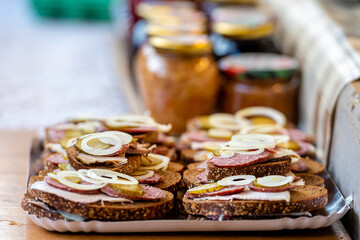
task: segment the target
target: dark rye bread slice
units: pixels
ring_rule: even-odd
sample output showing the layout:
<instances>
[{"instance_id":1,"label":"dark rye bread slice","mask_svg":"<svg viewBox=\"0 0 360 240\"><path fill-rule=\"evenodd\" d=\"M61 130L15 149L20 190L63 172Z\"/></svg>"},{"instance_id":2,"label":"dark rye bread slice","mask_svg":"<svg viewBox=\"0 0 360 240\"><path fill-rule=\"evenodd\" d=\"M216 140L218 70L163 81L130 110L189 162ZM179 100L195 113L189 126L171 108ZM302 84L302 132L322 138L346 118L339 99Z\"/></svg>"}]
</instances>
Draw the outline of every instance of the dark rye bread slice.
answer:
<instances>
[{"instance_id":1,"label":"dark rye bread slice","mask_svg":"<svg viewBox=\"0 0 360 240\"><path fill-rule=\"evenodd\" d=\"M296 176L300 177L305 181L305 185L309 185L323 187L325 186L325 180L321 177L313 174L305 173L295 173Z\"/></svg>"},{"instance_id":2,"label":"dark rye bread slice","mask_svg":"<svg viewBox=\"0 0 360 240\"><path fill-rule=\"evenodd\" d=\"M325 166L317 161L310 158L302 158L301 160L307 164L308 168L304 173L316 174L319 175L324 172L325 168Z\"/></svg>"},{"instance_id":3,"label":"dark rye bread slice","mask_svg":"<svg viewBox=\"0 0 360 240\"><path fill-rule=\"evenodd\" d=\"M208 161L207 164L206 175L209 181L216 181L220 180L225 177L236 175L253 175L257 177L261 177L269 175L284 175L290 171L290 166L291 158L285 158L274 161L272 160L267 162L255 164L243 167L218 167Z\"/></svg>"},{"instance_id":4,"label":"dark rye bread slice","mask_svg":"<svg viewBox=\"0 0 360 240\"><path fill-rule=\"evenodd\" d=\"M136 201L132 203L112 203L108 202L86 203L82 203L70 201L54 194L47 193L39 190L31 189L31 184L37 181L41 181L43 177L31 177L29 183L28 190L28 194L34 198L43 202L53 208L71 213L79 216L87 220L126 221L135 220L158 219L165 218L170 213L174 206L174 197L172 193L165 191L164 192L166 196L158 201Z\"/></svg>"},{"instance_id":5,"label":"dark rye bread slice","mask_svg":"<svg viewBox=\"0 0 360 240\"><path fill-rule=\"evenodd\" d=\"M174 162L169 162L167 170L168 171L179 173L182 173L184 169L184 165L180 164L182 163Z\"/></svg>"},{"instance_id":6,"label":"dark rye bread slice","mask_svg":"<svg viewBox=\"0 0 360 240\"><path fill-rule=\"evenodd\" d=\"M47 205L42 202L37 200L29 194L25 194L23 200L22 198L21 206L24 210L28 212L28 214L35 215L39 218L48 218L55 221L56 220L65 220L65 219L61 214L56 211L56 209L52 209ZM41 205L45 205L42 208Z\"/></svg>"},{"instance_id":7,"label":"dark rye bread slice","mask_svg":"<svg viewBox=\"0 0 360 240\"><path fill-rule=\"evenodd\" d=\"M182 178L180 174L175 172L167 171L157 170L153 172L155 172L163 178L163 180L153 185L152 186L171 192L176 192L179 188L180 187Z\"/></svg>"},{"instance_id":8,"label":"dark rye bread slice","mask_svg":"<svg viewBox=\"0 0 360 240\"><path fill-rule=\"evenodd\" d=\"M126 156L127 160L128 160L127 164L122 165L118 167L112 167L104 165L96 165L88 166L84 164L76 158L76 155L80 153L74 146L67 148L67 154L69 161L70 165L76 170L81 169L90 169L94 168L105 169L114 171L126 174L130 174L139 168L141 163L141 155L136 155Z\"/></svg>"},{"instance_id":9,"label":"dark rye bread slice","mask_svg":"<svg viewBox=\"0 0 360 240\"><path fill-rule=\"evenodd\" d=\"M291 190L290 197L290 202L282 201L246 200L235 200L231 201L217 200L193 200L186 196L184 197L183 202L185 210L188 214L194 215L217 216L223 215L226 216L263 215L268 214L280 214L311 211L325 207L328 201L328 194L327 189L316 186L297 186Z\"/></svg>"},{"instance_id":10,"label":"dark rye bread slice","mask_svg":"<svg viewBox=\"0 0 360 240\"><path fill-rule=\"evenodd\" d=\"M187 163L191 163L195 162L194 159L195 154L198 152L199 152L199 150L189 149L185 149L180 151L180 158L182 162Z\"/></svg>"}]
</instances>

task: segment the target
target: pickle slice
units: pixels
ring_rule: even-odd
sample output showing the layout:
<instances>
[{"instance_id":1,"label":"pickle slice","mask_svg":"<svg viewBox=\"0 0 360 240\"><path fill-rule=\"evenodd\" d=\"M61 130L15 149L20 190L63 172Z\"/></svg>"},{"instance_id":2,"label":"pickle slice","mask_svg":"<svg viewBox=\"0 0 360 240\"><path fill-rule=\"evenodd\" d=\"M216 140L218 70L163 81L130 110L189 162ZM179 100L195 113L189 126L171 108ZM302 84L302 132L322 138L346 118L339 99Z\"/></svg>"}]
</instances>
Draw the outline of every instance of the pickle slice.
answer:
<instances>
[{"instance_id":1,"label":"pickle slice","mask_svg":"<svg viewBox=\"0 0 360 240\"><path fill-rule=\"evenodd\" d=\"M80 130L72 129L68 129L67 131L66 129L65 136L69 138L79 137L85 134Z\"/></svg>"},{"instance_id":2,"label":"pickle slice","mask_svg":"<svg viewBox=\"0 0 360 240\"><path fill-rule=\"evenodd\" d=\"M58 168L63 171L67 170L69 169L67 169L69 164L67 163L60 163L59 165L58 163Z\"/></svg>"},{"instance_id":3,"label":"pickle slice","mask_svg":"<svg viewBox=\"0 0 360 240\"><path fill-rule=\"evenodd\" d=\"M144 191L142 187L138 184L126 185L120 184L116 184L110 183L109 186L114 189L114 190L123 194L135 196L142 196L144 193Z\"/></svg>"},{"instance_id":4,"label":"pickle slice","mask_svg":"<svg viewBox=\"0 0 360 240\"><path fill-rule=\"evenodd\" d=\"M140 176L144 175L148 173L148 171L144 170L138 170L136 171L131 173L131 176Z\"/></svg>"},{"instance_id":5,"label":"pickle slice","mask_svg":"<svg viewBox=\"0 0 360 240\"><path fill-rule=\"evenodd\" d=\"M154 166L159 164L163 162L162 161L160 158L151 158L153 159L147 158L148 157L142 155L141 158L141 165L146 166Z\"/></svg>"},{"instance_id":6,"label":"pickle slice","mask_svg":"<svg viewBox=\"0 0 360 240\"><path fill-rule=\"evenodd\" d=\"M68 143L71 139L75 139L73 137L69 137L67 136L63 138L60 140L60 145L61 145L63 149L67 149Z\"/></svg>"},{"instance_id":7,"label":"pickle slice","mask_svg":"<svg viewBox=\"0 0 360 240\"><path fill-rule=\"evenodd\" d=\"M265 186L262 185L257 182L257 180L256 178L253 182L253 184L255 187L264 188L280 188L285 187L290 185L290 183L289 183L282 185L273 187Z\"/></svg>"},{"instance_id":8,"label":"pickle slice","mask_svg":"<svg viewBox=\"0 0 360 240\"><path fill-rule=\"evenodd\" d=\"M220 139L230 139L232 136L233 135L231 131L224 129L214 128L212 128L208 130L207 135L210 137Z\"/></svg>"},{"instance_id":9,"label":"pickle slice","mask_svg":"<svg viewBox=\"0 0 360 240\"><path fill-rule=\"evenodd\" d=\"M221 185L220 185L216 182L217 183L212 183L203 185L189 189L188 192L192 194L200 194L204 193L217 191L222 189L225 187Z\"/></svg>"},{"instance_id":10,"label":"pickle slice","mask_svg":"<svg viewBox=\"0 0 360 240\"><path fill-rule=\"evenodd\" d=\"M87 145L94 148L101 149L106 149L112 146L113 145L107 144L106 144L102 142L97 138L95 138L87 142ZM75 144L75 146L78 150L82 150L81 146L82 140L83 139L79 139Z\"/></svg>"},{"instance_id":11,"label":"pickle slice","mask_svg":"<svg viewBox=\"0 0 360 240\"><path fill-rule=\"evenodd\" d=\"M252 117L251 120L253 125L264 124L276 124L276 122L272 119L267 117L263 117L257 116L259 117Z\"/></svg>"},{"instance_id":12,"label":"pickle slice","mask_svg":"<svg viewBox=\"0 0 360 240\"><path fill-rule=\"evenodd\" d=\"M81 178L79 177L65 177L66 179L72 182L76 183L80 183L81 182Z\"/></svg>"},{"instance_id":13,"label":"pickle slice","mask_svg":"<svg viewBox=\"0 0 360 240\"><path fill-rule=\"evenodd\" d=\"M291 141L290 139L290 141L278 144L278 146L288 149L295 151L299 151L300 150L300 146L294 141Z\"/></svg>"},{"instance_id":14,"label":"pickle slice","mask_svg":"<svg viewBox=\"0 0 360 240\"><path fill-rule=\"evenodd\" d=\"M199 118L198 116L197 123L198 127L202 128L203 129L208 129L212 127L212 126L209 121L209 116L200 116Z\"/></svg>"}]
</instances>

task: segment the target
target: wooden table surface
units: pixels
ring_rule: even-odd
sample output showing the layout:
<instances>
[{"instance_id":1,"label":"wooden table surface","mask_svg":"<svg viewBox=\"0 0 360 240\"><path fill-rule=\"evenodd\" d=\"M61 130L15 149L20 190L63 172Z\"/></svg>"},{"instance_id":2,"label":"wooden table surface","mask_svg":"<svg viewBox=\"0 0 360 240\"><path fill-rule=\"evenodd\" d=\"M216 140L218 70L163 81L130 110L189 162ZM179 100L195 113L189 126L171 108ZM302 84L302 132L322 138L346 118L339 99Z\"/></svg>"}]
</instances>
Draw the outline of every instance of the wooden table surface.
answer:
<instances>
[{"instance_id":1,"label":"wooden table surface","mask_svg":"<svg viewBox=\"0 0 360 240\"><path fill-rule=\"evenodd\" d=\"M194 233L138 233L108 234L82 233L78 234L64 233L52 233L37 226L26 216L25 212L21 209L20 204L25 188L31 141L36 136L36 132L26 131L0 131L0 191L0 239L84 239L88 240L95 239L118 239L120 235L122 239L139 239L143 240L154 239L183 239L185 236L188 239L254 239L328 239L350 239L342 224L339 221L330 227L314 230L303 230L264 232L238 232Z\"/></svg>"}]
</instances>

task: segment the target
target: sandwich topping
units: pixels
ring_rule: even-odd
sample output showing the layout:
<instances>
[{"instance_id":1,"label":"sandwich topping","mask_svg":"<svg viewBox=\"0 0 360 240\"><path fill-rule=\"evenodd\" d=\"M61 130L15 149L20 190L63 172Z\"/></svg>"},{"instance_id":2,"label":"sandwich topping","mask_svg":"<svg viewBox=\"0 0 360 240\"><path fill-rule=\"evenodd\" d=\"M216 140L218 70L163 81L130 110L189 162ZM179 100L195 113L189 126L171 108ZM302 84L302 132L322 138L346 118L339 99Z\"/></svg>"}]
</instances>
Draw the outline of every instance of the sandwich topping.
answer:
<instances>
[{"instance_id":1,"label":"sandwich topping","mask_svg":"<svg viewBox=\"0 0 360 240\"><path fill-rule=\"evenodd\" d=\"M105 124L105 125L108 129L117 130L123 131L129 133L143 133L159 131L160 132L167 132L171 130L171 124L167 124L167 125L157 123L154 119L148 116L140 115L122 115L124 116L120 116L106 119Z\"/></svg>"},{"instance_id":2,"label":"sandwich topping","mask_svg":"<svg viewBox=\"0 0 360 240\"><path fill-rule=\"evenodd\" d=\"M192 188L187 191L186 196L195 200L236 200L234 199L243 200L281 200L290 201L290 190L295 186L291 183L295 180L293 176L270 175L265 177L257 178L251 175L238 175L236 176L227 177L216 182L202 185Z\"/></svg>"}]
</instances>

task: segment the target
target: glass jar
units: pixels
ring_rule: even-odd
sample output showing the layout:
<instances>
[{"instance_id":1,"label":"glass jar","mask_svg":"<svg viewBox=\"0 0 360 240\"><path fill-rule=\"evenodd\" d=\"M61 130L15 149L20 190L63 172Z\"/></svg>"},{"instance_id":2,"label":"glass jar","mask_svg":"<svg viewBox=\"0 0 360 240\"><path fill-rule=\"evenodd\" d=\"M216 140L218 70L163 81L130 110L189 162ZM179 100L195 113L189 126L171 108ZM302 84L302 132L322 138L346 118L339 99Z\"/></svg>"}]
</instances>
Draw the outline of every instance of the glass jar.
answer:
<instances>
[{"instance_id":1,"label":"glass jar","mask_svg":"<svg viewBox=\"0 0 360 240\"><path fill-rule=\"evenodd\" d=\"M296 123L297 122L298 98L298 94L300 81L296 73L298 65L295 59L280 55L265 53L246 53L226 57L220 60L219 64L221 69L225 75L227 79L226 83L222 87L220 98L221 111L231 113L243 108L253 106L265 106L274 108L284 113L289 120Z\"/></svg>"},{"instance_id":2,"label":"glass jar","mask_svg":"<svg viewBox=\"0 0 360 240\"><path fill-rule=\"evenodd\" d=\"M235 6L228 5L228 6L215 8L211 13L211 27L212 33L211 38L214 44L214 52L217 57L221 57L231 54L243 52L271 52L275 53L278 52L272 41L272 36L275 24L272 16L268 13L254 7Z\"/></svg>"},{"instance_id":3,"label":"glass jar","mask_svg":"<svg viewBox=\"0 0 360 240\"><path fill-rule=\"evenodd\" d=\"M150 37L148 41L139 50L135 59L135 74L146 106L150 111L155 120L161 123L171 123L173 126L173 133L179 134L185 130L187 120L199 115L209 114L213 111L219 88L219 76L217 66L212 54L212 48L208 37L204 35L200 36L188 35L187 36L155 37Z\"/></svg>"}]
</instances>

